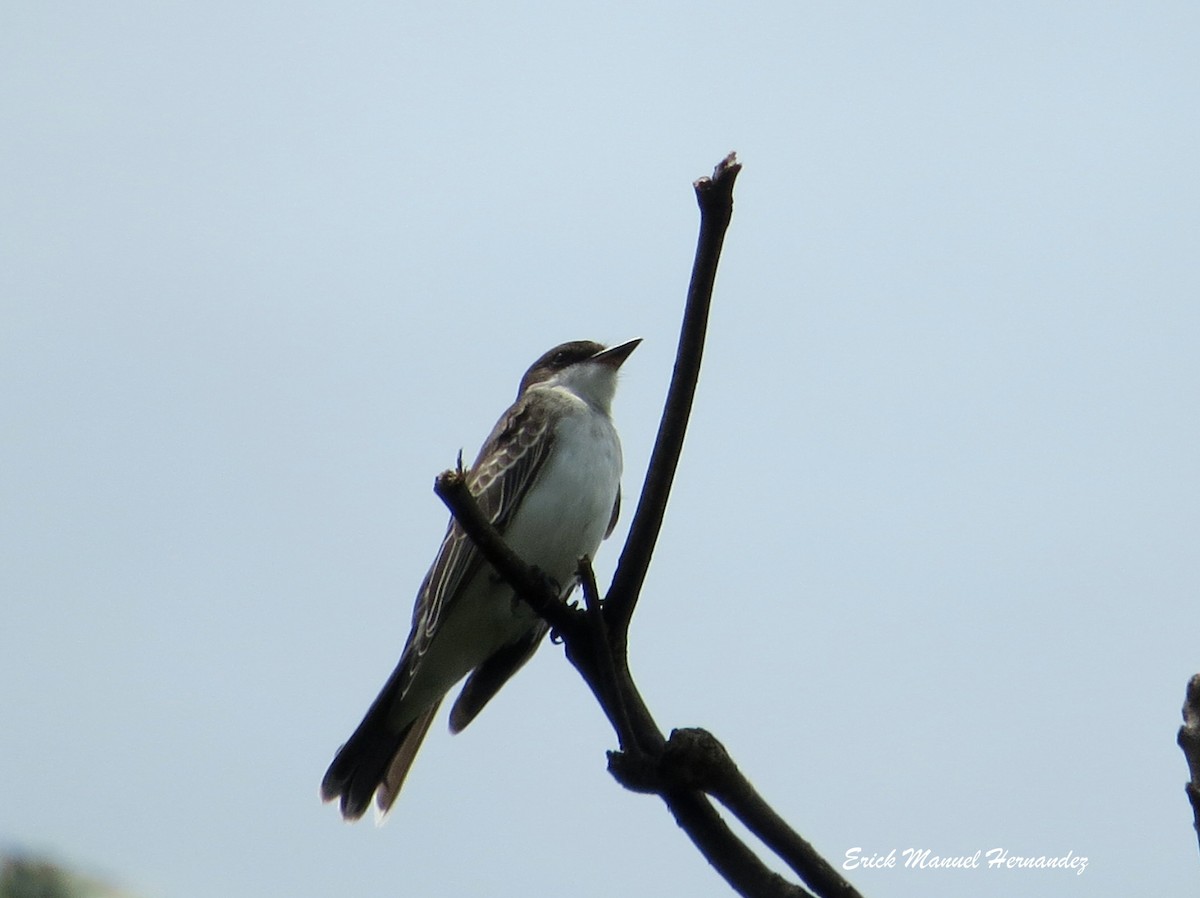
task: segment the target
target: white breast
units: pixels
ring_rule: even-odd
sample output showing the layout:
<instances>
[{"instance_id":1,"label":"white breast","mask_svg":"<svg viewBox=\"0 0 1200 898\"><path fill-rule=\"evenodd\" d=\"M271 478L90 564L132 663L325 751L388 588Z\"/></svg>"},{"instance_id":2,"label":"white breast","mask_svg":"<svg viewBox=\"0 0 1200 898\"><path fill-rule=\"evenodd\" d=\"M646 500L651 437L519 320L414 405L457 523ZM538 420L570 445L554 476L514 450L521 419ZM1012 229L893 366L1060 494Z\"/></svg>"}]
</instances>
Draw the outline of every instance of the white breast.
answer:
<instances>
[{"instance_id":1,"label":"white breast","mask_svg":"<svg viewBox=\"0 0 1200 898\"><path fill-rule=\"evenodd\" d=\"M610 418L572 397L571 408L559 421L554 434L554 449L506 532L507 542L526 562L537 566L565 587L573 578L579 556L594 556L607 529L619 487L622 465L619 440Z\"/></svg>"}]
</instances>

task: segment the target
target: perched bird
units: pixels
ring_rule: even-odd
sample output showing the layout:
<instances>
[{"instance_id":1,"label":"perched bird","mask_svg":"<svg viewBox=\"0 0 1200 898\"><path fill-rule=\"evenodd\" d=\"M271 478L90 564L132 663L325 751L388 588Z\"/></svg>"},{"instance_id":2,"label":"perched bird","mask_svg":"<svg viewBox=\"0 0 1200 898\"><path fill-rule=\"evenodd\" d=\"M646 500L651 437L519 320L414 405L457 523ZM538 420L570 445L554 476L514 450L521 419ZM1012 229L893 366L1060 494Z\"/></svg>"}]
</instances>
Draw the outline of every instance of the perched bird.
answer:
<instances>
[{"instance_id":1,"label":"perched bird","mask_svg":"<svg viewBox=\"0 0 1200 898\"><path fill-rule=\"evenodd\" d=\"M610 415L619 368L641 341L633 340L611 348L589 341L567 342L547 352L522 377L516 401L497 422L467 474L467 486L481 508L518 556L562 585L564 600L575 587L577 563L583 555L592 556L616 523L620 505L621 447ZM381 813L392 806L443 698L460 679L468 677L450 713L450 728L455 734L467 726L510 677L530 658L549 628L490 567L453 518L439 551L417 594L410 634L397 665L356 730L337 753L320 786L324 802L340 798L341 814L350 821L362 817L375 795Z\"/></svg>"}]
</instances>

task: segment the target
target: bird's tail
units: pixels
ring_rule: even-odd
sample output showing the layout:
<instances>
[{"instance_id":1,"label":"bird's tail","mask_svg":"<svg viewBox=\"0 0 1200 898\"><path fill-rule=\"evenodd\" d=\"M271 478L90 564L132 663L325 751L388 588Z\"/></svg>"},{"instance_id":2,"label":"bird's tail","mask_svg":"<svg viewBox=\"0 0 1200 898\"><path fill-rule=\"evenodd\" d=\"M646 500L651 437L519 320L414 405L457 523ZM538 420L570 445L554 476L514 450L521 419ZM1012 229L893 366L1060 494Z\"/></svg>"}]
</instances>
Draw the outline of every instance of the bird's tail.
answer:
<instances>
[{"instance_id":1,"label":"bird's tail","mask_svg":"<svg viewBox=\"0 0 1200 898\"><path fill-rule=\"evenodd\" d=\"M381 708L373 707L345 745L341 747L322 780L321 789L322 800L328 802L340 798L341 813L346 820L358 820L363 816L375 795L380 813L386 814L394 803L421 744L440 705L440 699L400 731L392 731Z\"/></svg>"}]
</instances>

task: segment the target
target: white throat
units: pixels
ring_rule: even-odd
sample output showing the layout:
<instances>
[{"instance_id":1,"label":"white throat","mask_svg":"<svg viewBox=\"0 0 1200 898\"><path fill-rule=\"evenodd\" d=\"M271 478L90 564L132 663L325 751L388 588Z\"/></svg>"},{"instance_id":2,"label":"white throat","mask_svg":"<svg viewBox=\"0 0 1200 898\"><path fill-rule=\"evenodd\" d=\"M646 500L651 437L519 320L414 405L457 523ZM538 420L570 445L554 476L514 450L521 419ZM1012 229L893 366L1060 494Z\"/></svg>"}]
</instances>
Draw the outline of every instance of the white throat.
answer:
<instances>
[{"instance_id":1,"label":"white throat","mask_svg":"<svg viewBox=\"0 0 1200 898\"><path fill-rule=\"evenodd\" d=\"M611 407L617 384L617 372L609 365L599 362L585 361L572 365L556 374L538 386L552 388L564 388L589 405L607 416L611 414Z\"/></svg>"}]
</instances>

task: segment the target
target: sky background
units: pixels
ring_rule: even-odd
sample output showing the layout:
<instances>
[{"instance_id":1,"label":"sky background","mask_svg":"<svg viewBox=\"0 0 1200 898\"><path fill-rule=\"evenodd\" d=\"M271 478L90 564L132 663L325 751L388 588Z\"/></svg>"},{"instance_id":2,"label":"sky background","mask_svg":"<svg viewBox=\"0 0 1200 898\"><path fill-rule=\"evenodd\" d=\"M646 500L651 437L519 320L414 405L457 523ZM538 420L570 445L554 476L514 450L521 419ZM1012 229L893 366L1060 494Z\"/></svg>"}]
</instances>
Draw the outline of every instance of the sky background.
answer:
<instances>
[{"instance_id":1,"label":"sky background","mask_svg":"<svg viewBox=\"0 0 1200 898\"><path fill-rule=\"evenodd\" d=\"M849 877L870 896L1194 895L1200 864L1175 736L1187 678L1200 670L1200 415L1200 185L1200 6L1194 3L644 3L14 2L0 11L0 849L39 851L144 897L729 894L656 800L623 792L604 771L613 735L559 648L548 644L466 732L452 739L437 721L387 825L347 825L317 795L321 775L393 666L407 633L413 599L448 517L430 487L462 447L471 458L533 358L564 339L645 340L624 368L615 413L626 447L626 496L637 495L668 382L698 222L691 183L733 149L743 162L691 430L632 636L631 666L661 725L710 728L774 806L836 864L848 849L1087 856L1087 871L854 871ZM611 574L629 516L597 559L602 583Z\"/></svg>"}]
</instances>

